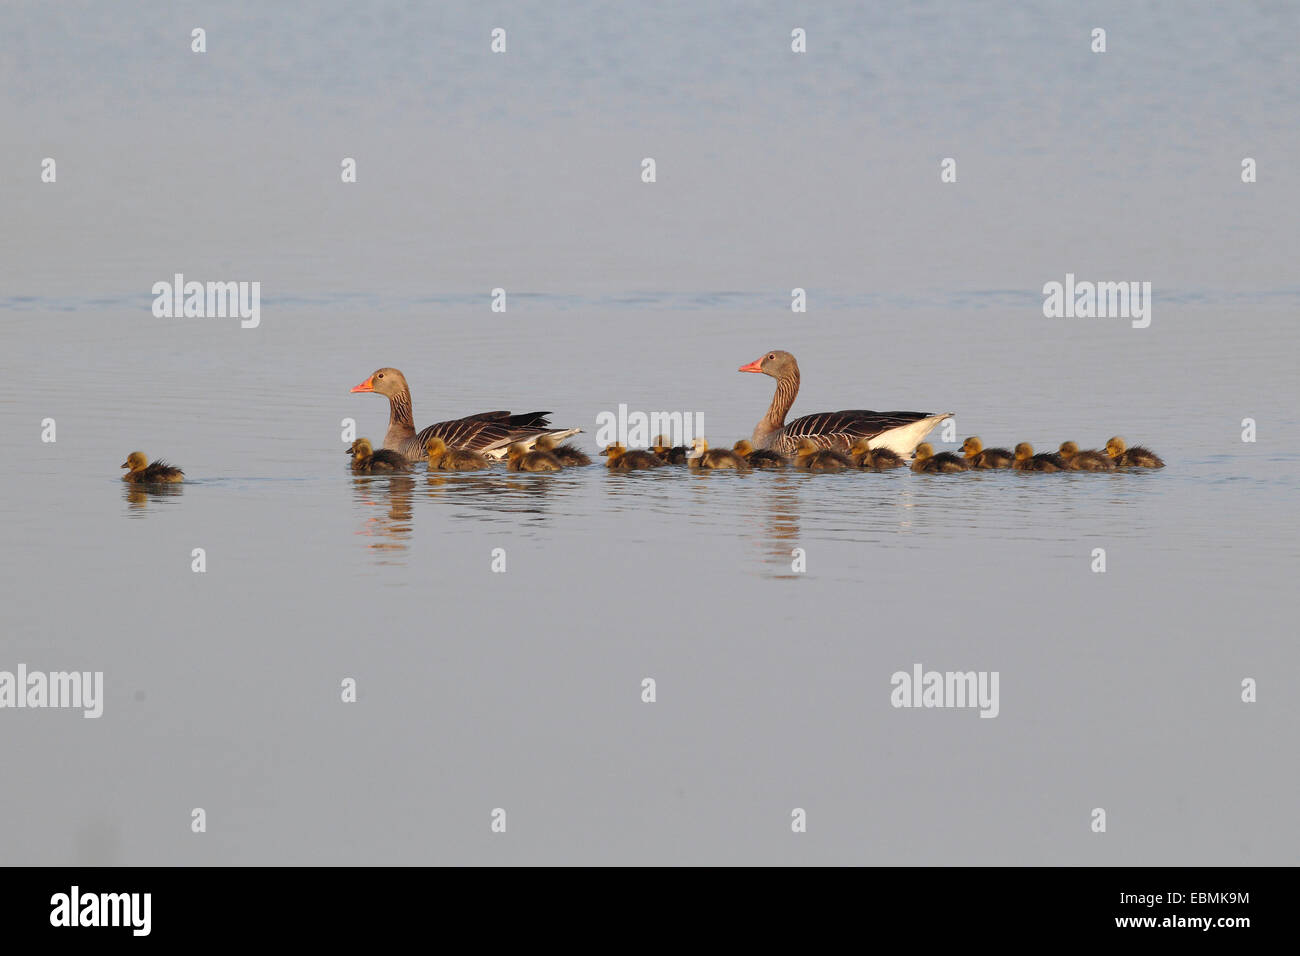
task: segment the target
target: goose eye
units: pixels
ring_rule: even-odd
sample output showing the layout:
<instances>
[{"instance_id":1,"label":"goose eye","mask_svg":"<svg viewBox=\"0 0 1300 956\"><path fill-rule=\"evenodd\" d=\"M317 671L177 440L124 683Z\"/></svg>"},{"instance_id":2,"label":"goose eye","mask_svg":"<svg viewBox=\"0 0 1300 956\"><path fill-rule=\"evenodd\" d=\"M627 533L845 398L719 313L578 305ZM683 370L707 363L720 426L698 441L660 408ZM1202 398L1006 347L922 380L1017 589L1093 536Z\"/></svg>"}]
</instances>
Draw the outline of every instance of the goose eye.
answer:
<instances>
[{"instance_id":1,"label":"goose eye","mask_svg":"<svg viewBox=\"0 0 1300 956\"><path fill-rule=\"evenodd\" d=\"M382 373L381 372L377 377L381 379L385 376Z\"/></svg>"},{"instance_id":2,"label":"goose eye","mask_svg":"<svg viewBox=\"0 0 1300 956\"><path fill-rule=\"evenodd\" d=\"M774 352L773 354L769 354L768 359L773 361L775 357Z\"/></svg>"}]
</instances>

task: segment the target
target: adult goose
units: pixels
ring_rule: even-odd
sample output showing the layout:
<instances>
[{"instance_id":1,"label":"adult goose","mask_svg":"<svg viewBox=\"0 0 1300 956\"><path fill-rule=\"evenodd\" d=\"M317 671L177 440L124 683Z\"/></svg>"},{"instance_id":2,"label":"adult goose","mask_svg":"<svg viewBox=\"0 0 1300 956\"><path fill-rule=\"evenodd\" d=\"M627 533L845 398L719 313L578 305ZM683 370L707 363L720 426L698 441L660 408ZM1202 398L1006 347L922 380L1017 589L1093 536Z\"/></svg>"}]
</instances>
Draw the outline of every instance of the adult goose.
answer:
<instances>
[{"instance_id":1,"label":"adult goose","mask_svg":"<svg viewBox=\"0 0 1300 956\"><path fill-rule=\"evenodd\" d=\"M802 439L809 439L820 447L845 451L860 439L868 439L871 447L884 447L904 457L910 456L913 450L936 425L954 413L935 414L901 411L879 412L867 410L848 410L807 415L786 423L785 418L799 391L800 373L795 357L788 352L775 350L740 368L741 372L763 373L777 379L776 390L768 411L755 427L752 440L756 448L772 448L788 456L794 453Z\"/></svg>"},{"instance_id":2,"label":"adult goose","mask_svg":"<svg viewBox=\"0 0 1300 956\"><path fill-rule=\"evenodd\" d=\"M548 411L513 415L507 411L486 412L434 424L415 432L410 390L402 371L386 366L377 370L363 382L351 389L353 393L372 392L386 396L390 403L390 421L383 447L401 454L412 461L425 458L428 438L441 437L449 447L479 452L489 458L498 460L505 457L508 446L514 443L522 443L530 449L537 437L546 434L553 435L558 440L581 432L579 428L549 429Z\"/></svg>"}]
</instances>

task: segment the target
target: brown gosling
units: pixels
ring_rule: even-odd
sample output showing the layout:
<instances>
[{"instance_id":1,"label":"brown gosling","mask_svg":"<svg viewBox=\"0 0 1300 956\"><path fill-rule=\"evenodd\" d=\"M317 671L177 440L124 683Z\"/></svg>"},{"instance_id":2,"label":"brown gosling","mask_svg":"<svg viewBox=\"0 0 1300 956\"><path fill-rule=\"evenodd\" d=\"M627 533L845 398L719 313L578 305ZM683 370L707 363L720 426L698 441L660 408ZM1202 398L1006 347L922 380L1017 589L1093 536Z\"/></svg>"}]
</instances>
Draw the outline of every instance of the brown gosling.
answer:
<instances>
[{"instance_id":1,"label":"brown gosling","mask_svg":"<svg viewBox=\"0 0 1300 956\"><path fill-rule=\"evenodd\" d=\"M587 466L592 463L591 458L573 444L569 443L557 446L555 437L546 433L538 437L533 447L535 451L549 452L566 467Z\"/></svg>"},{"instance_id":2,"label":"brown gosling","mask_svg":"<svg viewBox=\"0 0 1300 956\"><path fill-rule=\"evenodd\" d=\"M395 472L408 470L408 464L405 457L393 451L385 449L374 450L370 441L364 437L353 441L348 451L352 461L351 466L353 470L360 473Z\"/></svg>"},{"instance_id":3,"label":"brown gosling","mask_svg":"<svg viewBox=\"0 0 1300 956\"><path fill-rule=\"evenodd\" d=\"M1015 460L1012 466L1014 470L1041 472L1055 472L1068 470L1068 464L1056 453L1049 453L1035 454L1031 444L1022 442L1015 446Z\"/></svg>"},{"instance_id":4,"label":"brown gosling","mask_svg":"<svg viewBox=\"0 0 1300 956\"><path fill-rule=\"evenodd\" d=\"M1061 444L1057 454L1065 461L1068 469L1078 471L1110 471L1115 469L1115 465L1108 455L1102 452L1094 450L1080 450L1074 441L1066 441Z\"/></svg>"},{"instance_id":5,"label":"brown gosling","mask_svg":"<svg viewBox=\"0 0 1300 956\"><path fill-rule=\"evenodd\" d=\"M476 452L465 449L450 449L443 438L435 436L428 439L426 443L428 470L466 471L489 468L491 463L486 457Z\"/></svg>"},{"instance_id":6,"label":"brown gosling","mask_svg":"<svg viewBox=\"0 0 1300 956\"><path fill-rule=\"evenodd\" d=\"M749 440L742 439L736 442L732 450L735 454L741 458L752 468L779 468L789 464L789 459L774 450L768 449L755 449Z\"/></svg>"},{"instance_id":7,"label":"brown gosling","mask_svg":"<svg viewBox=\"0 0 1300 956\"><path fill-rule=\"evenodd\" d=\"M905 463L902 457L890 449L883 447L872 449L869 445L869 440L861 437L849 448L849 456L851 460L857 467L868 470L881 471L900 467Z\"/></svg>"},{"instance_id":8,"label":"brown gosling","mask_svg":"<svg viewBox=\"0 0 1300 956\"><path fill-rule=\"evenodd\" d=\"M744 458L729 449L709 449L707 441L703 437L698 437L693 440L691 452L687 460L689 467L696 469L730 469L740 471L747 471L751 468L746 462Z\"/></svg>"},{"instance_id":9,"label":"brown gosling","mask_svg":"<svg viewBox=\"0 0 1300 956\"><path fill-rule=\"evenodd\" d=\"M911 470L916 473L952 473L968 471L970 467L967 460L949 452L935 453L932 446L928 443L922 443L915 449Z\"/></svg>"},{"instance_id":10,"label":"brown gosling","mask_svg":"<svg viewBox=\"0 0 1300 956\"><path fill-rule=\"evenodd\" d=\"M964 441L961 451L972 468L981 470L1010 468L1014 459L1013 452L1003 448L997 448L985 449L980 438L976 436L971 436Z\"/></svg>"},{"instance_id":11,"label":"brown gosling","mask_svg":"<svg viewBox=\"0 0 1300 956\"><path fill-rule=\"evenodd\" d=\"M1135 446L1128 448L1123 438L1116 436L1109 439L1106 445L1106 452L1118 467L1162 468L1165 464L1162 459L1153 452L1142 446Z\"/></svg>"},{"instance_id":12,"label":"brown gosling","mask_svg":"<svg viewBox=\"0 0 1300 956\"><path fill-rule=\"evenodd\" d=\"M611 470L636 470L651 469L663 466L665 462L652 452L641 450L628 450L620 443L611 443L600 454L608 458L607 467Z\"/></svg>"},{"instance_id":13,"label":"brown gosling","mask_svg":"<svg viewBox=\"0 0 1300 956\"><path fill-rule=\"evenodd\" d=\"M132 483L171 483L182 482L184 475L183 471L160 460L150 463L143 452L136 451L130 453L125 461L120 467L128 470L121 480Z\"/></svg>"},{"instance_id":14,"label":"brown gosling","mask_svg":"<svg viewBox=\"0 0 1300 956\"><path fill-rule=\"evenodd\" d=\"M525 443L512 443L507 450L508 470L514 472L555 472L563 469L563 465L559 459L548 450L535 450L529 451Z\"/></svg>"},{"instance_id":15,"label":"brown gosling","mask_svg":"<svg viewBox=\"0 0 1300 956\"><path fill-rule=\"evenodd\" d=\"M651 447L651 451L666 464L686 464L690 449L685 446L670 446L665 435L656 436L655 444Z\"/></svg>"},{"instance_id":16,"label":"brown gosling","mask_svg":"<svg viewBox=\"0 0 1300 956\"><path fill-rule=\"evenodd\" d=\"M796 467L803 470L822 472L840 471L853 465L853 461L843 453L832 449L822 448L809 438L802 438L798 444L794 461Z\"/></svg>"}]
</instances>

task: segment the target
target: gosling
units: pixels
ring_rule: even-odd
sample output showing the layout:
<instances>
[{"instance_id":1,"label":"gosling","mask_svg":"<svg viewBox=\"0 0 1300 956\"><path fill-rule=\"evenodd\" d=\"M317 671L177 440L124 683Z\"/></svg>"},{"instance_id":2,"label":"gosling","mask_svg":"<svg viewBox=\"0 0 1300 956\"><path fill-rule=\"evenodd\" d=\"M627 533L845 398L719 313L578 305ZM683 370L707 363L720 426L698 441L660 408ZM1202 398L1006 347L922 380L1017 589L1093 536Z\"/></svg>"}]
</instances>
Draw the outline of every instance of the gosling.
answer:
<instances>
[{"instance_id":1,"label":"gosling","mask_svg":"<svg viewBox=\"0 0 1300 956\"><path fill-rule=\"evenodd\" d=\"M129 454L126 461L119 467L128 470L121 480L132 483L172 483L181 482L184 477L183 471L160 460L150 463L143 452L136 451Z\"/></svg>"},{"instance_id":2,"label":"gosling","mask_svg":"<svg viewBox=\"0 0 1300 956\"><path fill-rule=\"evenodd\" d=\"M853 466L853 461L843 453L832 449L822 448L809 438L802 438L796 447L795 466L802 470L821 472L840 471Z\"/></svg>"},{"instance_id":3,"label":"gosling","mask_svg":"<svg viewBox=\"0 0 1300 956\"><path fill-rule=\"evenodd\" d=\"M1106 445L1106 453L1118 467L1163 468L1165 464L1161 458L1153 452L1142 446L1135 446L1128 448L1123 438L1116 436L1109 439Z\"/></svg>"},{"instance_id":4,"label":"gosling","mask_svg":"<svg viewBox=\"0 0 1300 956\"><path fill-rule=\"evenodd\" d=\"M525 443L512 443L507 450L508 470L514 472L555 472L563 470L563 464L557 457L548 450L535 450L529 451Z\"/></svg>"},{"instance_id":5,"label":"gosling","mask_svg":"<svg viewBox=\"0 0 1300 956\"><path fill-rule=\"evenodd\" d=\"M911 468L914 473L952 473L969 471L970 467L967 460L949 452L935 453L930 443L921 443L915 450Z\"/></svg>"},{"instance_id":6,"label":"gosling","mask_svg":"<svg viewBox=\"0 0 1300 956\"><path fill-rule=\"evenodd\" d=\"M997 448L985 449L980 438L976 436L970 436L963 444L961 450L971 468L981 470L1010 468L1014 459L1013 452L1003 448Z\"/></svg>"},{"instance_id":7,"label":"gosling","mask_svg":"<svg viewBox=\"0 0 1300 956\"><path fill-rule=\"evenodd\" d=\"M383 449L375 451L368 439L360 438L353 442L348 451L352 461L352 469L360 473L408 471L408 464L405 457L391 450Z\"/></svg>"},{"instance_id":8,"label":"gosling","mask_svg":"<svg viewBox=\"0 0 1300 956\"><path fill-rule=\"evenodd\" d=\"M592 459L574 444L568 443L557 446L554 436L545 434L538 437L534 445L534 451L549 452L566 467L579 467L591 465Z\"/></svg>"},{"instance_id":9,"label":"gosling","mask_svg":"<svg viewBox=\"0 0 1300 956\"><path fill-rule=\"evenodd\" d=\"M690 449L685 446L670 446L665 435L656 436L655 444L651 447L651 451L664 463L678 465L687 463L688 456Z\"/></svg>"},{"instance_id":10,"label":"gosling","mask_svg":"<svg viewBox=\"0 0 1300 956\"><path fill-rule=\"evenodd\" d=\"M1015 449L1015 459L1012 467L1016 470L1048 473L1068 470L1068 464L1056 453L1044 453L1036 455L1030 443L1018 443Z\"/></svg>"},{"instance_id":11,"label":"gosling","mask_svg":"<svg viewBox=\"0 0 1300 956\"><path fill-rule=\"evenodd\" d=\"M1104 452L1093 450L1080 450L1076 442L1070 441L1061 443L1058 454L1065 461L1068 469L1076 471L1113 471L1116 466L1110 457Z\"/></svg>"},{"instance_id":12,"label":"gosling","mask_svg":"<svg viewBox=\"0 0 1300 956\"><path fill-rule=\"evenodd\" d=\"M862 438L857 440L849 449L849 456L853 463L860 468L877 472L900 467L905 463L902 457L890 449L883 447L872 449L869 445L869 439Z\"/></svg>"},{"instance_id":13,"label":"gosling","mask_svg":"<svg viewBox=\"0 0 1300 956\"><path fill-rule=\"evenodd\" d=\"M755 449L750 441L742 439L736 442L732 449L735 454L741 458L752 468L779 468L789 464L789 459L774 450L768 449Z\"/></svg>"},{"instance_id":14,"label":"gosling","mask_svg":"<svg viewBox=\"0 0 1300 956\"><path fill-rule=\"evenodd\" d=\"M462 471L489 468L491 463L486 457L476 452L465 449L450 449L443 438L435 436L427 440L426 447L428 470Z\"/></svg>"},{"instance_id":15,"label":"gosling","mask_svg":"<svg viewBox=\"0 0 1300 956\"><path fill-rule=\"evenodd\" d=\"M657 468L662 466L666 463L652 452L641 450L629 450L620 443L611 443L600 454L608 458L607 468L611 470L640 470Z\"/></svg>"},{"instance_id":16,"label":"gosling","mask_svg":"<svg viewBox=\"0 0 1300 956\"><path fill-rule=\"evenodd\" d=\"M742 457L732 450L726 449L709 449L707 441L703 437L698 437L693 440L691 452L687 459L689 467L696 469L731 469L739 471L747 471L751 468Z\"/></svg>"}]
</instances>

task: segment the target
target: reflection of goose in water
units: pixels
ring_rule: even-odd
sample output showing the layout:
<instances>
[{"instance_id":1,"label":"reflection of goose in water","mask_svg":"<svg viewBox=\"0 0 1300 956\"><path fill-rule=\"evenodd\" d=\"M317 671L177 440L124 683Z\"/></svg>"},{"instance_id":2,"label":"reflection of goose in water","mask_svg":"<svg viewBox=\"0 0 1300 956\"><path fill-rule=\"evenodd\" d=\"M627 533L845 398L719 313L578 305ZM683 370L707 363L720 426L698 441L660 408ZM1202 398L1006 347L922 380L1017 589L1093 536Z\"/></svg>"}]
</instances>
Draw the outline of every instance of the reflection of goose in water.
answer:
<instances>
[{"instance_id":1,"label":"reflection of goose in water","mask_svg":"<svg viewBox=\"0 0 1300 956\"><path fill-rule=\"evenodd\" d=\"M368 548L379 551L406 551L412 531L412 500L415 483L407 474L393 473L385 481L356 474L352 479L354 499L366 515L362 529L356 533L369 539Z\"/></svg>"}]
</instances>

